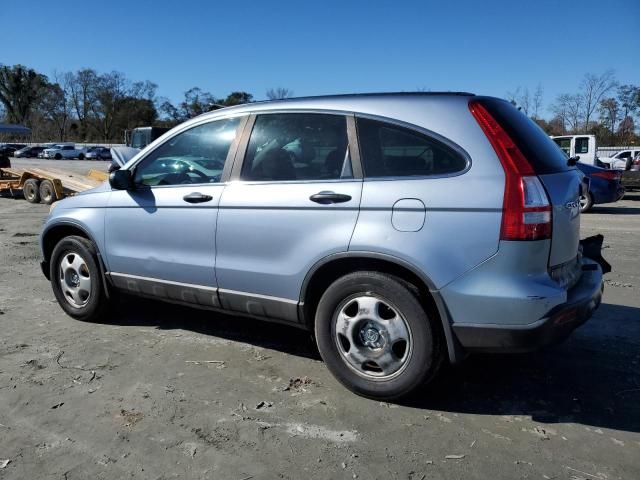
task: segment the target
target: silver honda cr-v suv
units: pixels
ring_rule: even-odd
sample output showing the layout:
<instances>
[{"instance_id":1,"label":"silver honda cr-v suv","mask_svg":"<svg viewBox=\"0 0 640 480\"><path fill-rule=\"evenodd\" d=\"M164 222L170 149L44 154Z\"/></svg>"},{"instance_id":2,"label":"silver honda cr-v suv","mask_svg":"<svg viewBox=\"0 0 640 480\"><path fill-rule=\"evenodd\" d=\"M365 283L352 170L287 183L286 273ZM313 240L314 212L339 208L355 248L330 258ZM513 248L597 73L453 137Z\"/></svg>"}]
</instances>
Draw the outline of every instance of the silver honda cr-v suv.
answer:
<instances>
[{"instance_id":1,"label":"silver honda cr-v suv","mask_svg":"<svg viewBox=\"0 0 640 480\"><path fill-rule=\"evenodd\" d=\"M405 93L332 96L248 104L205 114L181 124L139 152L102 186L55 203L41 236L43 269L63 310L73 317L92 321L105 314L117 291L295 325L314 332L320 354L337 379L358 394L383 399L399 398L433 378L444 360L457 362L473 351L526 351L560 340L589 318L601 301L603 268L597 240L584 249L579 239L581 177L559 148L530 120L505 100L468 94Z\"/></svg>"}]
</instances>

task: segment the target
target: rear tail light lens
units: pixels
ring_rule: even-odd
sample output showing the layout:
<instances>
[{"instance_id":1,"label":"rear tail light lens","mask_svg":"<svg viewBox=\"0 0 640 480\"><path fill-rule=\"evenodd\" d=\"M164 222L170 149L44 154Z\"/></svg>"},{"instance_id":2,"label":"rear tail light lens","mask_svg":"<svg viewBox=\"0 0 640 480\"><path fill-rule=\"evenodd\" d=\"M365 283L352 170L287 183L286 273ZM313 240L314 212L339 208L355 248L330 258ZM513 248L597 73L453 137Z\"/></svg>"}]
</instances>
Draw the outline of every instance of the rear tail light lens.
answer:
<instances>
[{"instance_id":1,"label":"rear tail light lens","mask_svg":"<svg viewBox=\"0 0 640 480\"><path fill-rule=\"evenodd\" d=\"M469 105L469 109L492 145L501 163L505 173L505 186L501 232L501 240L519 241L547 239L551 237L551 206L543 186L532 167L510 136L491 115L482 104L473 100Z\"/></svg>"}]
</instances>

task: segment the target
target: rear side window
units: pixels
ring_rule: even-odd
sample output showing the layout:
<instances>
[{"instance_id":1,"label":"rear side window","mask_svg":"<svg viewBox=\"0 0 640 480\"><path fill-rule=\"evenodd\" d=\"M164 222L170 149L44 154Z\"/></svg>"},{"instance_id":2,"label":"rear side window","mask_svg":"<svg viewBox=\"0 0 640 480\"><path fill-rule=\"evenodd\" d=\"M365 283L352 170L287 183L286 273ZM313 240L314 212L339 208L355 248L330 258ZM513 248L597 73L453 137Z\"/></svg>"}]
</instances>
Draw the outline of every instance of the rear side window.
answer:
<instances>
[{"instance_id":1,"label":"rear side window","mask_svg":"<svg viewBox=\"0 0 640 480\"><path fill-rule=\"evenodd\" d=\"M437 175L456 173L465 169L467 165L466 160L451 148L432 138L413 130L388 123L364 118L358 118L357 123L359 140L365 176L370 177L403 177Z\"/></svg>"},{"instance_id":2,"label":"rear side window","mask_svg":"<svg viewBox=\"0 0 640 480\"><path fill-rule=\"evenodd\" d=\"M545 174L561 172L576 168L568 166L566 157L563 153L548 135L534 122L508 102L500 99L487 97L478 99L491 115L509 135L517 145L537 174Z\"/></svg>"},{"instance_id":3,"label":"rear side window","mask_svg":"<svg viewBox=\"0 0 640 480\"><path fill-rule=\"evenodd\" d=\"M346 119L343 115L283 113L258 115L252 131L241 175L242 180L257 181L282 181L337 179L353 178L348 146Z\"/></svg>"}]
</instances>

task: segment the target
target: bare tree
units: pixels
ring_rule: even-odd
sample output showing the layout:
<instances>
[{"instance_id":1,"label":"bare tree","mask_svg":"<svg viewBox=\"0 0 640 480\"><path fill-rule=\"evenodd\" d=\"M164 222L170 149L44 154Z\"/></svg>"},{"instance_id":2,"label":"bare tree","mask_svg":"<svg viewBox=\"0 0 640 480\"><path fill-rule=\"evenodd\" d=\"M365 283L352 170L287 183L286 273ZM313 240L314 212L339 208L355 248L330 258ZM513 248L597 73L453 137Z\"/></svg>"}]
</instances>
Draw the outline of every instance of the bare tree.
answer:
<instances>
[{"instance_id":1,"label":"bare tree","mask_svg":"<svg viewBox=\"0 0 640 480\"><path fill-rule=\"evenodd\" d=\"M600 117L602 121L608 129L610 134L610 140L611 144L614 144L614 140L616 127L620 110L620 106L617 100L613 98L606 98L601 101L599 109Z\"/></svg>"},{"instance_id":2,"label":"bare tree","mask_svg":"<svg viewBox=\"0 0 640 480\"><path fill-rule=\"evenodd\" d=\"M619 140L623 145L628 145L633 137L635 129L635 124L631 116L625 116L619 124L618 131Z\"/></svg>"},{"instance_id":3,"label":"bare tree","mask_svg":"<svg viewBox=\"0 0 640 480\"><path fill-rule=\"evenodd\" d=\"M96 121L94 125L98 132L101 139L107 141L114 137L114 124L119 107L126 96L128 96L130 87L129 82L123 74L119 72L114 71L99 76L96 83L95 92L96 101L91 106L91 110Z\"/></svg>"},{"instance_id":4,"label":"bare tree","mask_svg":"<svg viewBox=\"0 0 640 480\"><path fill-rule=\"evenodd\" d=\"M578 133L581 127L581 119L583 115L584 109L584 101L582 96L578 94L568 95L567 100L567 107L568 119L570 128L573 133Z\"/></svg>"},{"instance_id":5,"label":"bare tree","mask_svg":"<svg viewBox=\"0 0 640 480\"><path fill-rule=\"evenodd\" d=\"M543 95L544 91L540 82L538 84L532 98L532 118L536 120L540 118L539 114L542 108L543 100Z\"/></svg>"},{"instance_id":6,"label":"bare tree","mask_svg":"<svg viewBox=\"0 0 640 480\"><path fill-rule=\"evenodd\" d=\"M515 106L519 108L524 113L528 116L531 108L531 97L529 91L527 87L523 88L518 86L514 92L507 92L506 98Z\"/></svg>"},{"instance_id":7,"label":"bare tree","mask_svg":"<svg viewBox=\"0 0 640 480\"><path fill-rule=\"evenodd\" d=\"M560 122L563 128L576 134L580 128L581 119L583 115L582 95L562 94L556 98L556 102L552 105L551 109L555 116L556 122Z\"/></svg>"},{"instance_id":8,"label":"bare tree","mask_svg":"<svg viewBox=\"0 0 640 480\"><path fill-rule=\"evenodd\" d=\"M75 73L67 73L72 103L76 117L80 125L79 132L81 140L85 140L89 133L89 122L92 111L92 106L97 101L96 97L96 93L98 82L98 75L96 71L92 69L85 68Z\"/></svg>"},{"instance_id":9,"label":"bare tree","mask_svg":"<svg viewBox=\"0 0 640 480\"><path fill-rule=\"evenodd\" d=\"M600 104L601 101L607 93L617 86L613 70L608 70L599 76L589 73L585 75L581 84L581 91L579 95L582 97L582 102L584 118L584 130L588 129L593 115Z\"/></svg>"},{"instance_id":10,"label":"bare tree","mask_svg":"<svg viewBox=\"0 0 640 480\"><path fill-rule=\"evenodd\" d=\"M266 95L269 100L273 100L284 99L293 97L294 93L292 90L286 88L280 87L275 88L271 88L266 91Z\"/></svg>"},{"instance_id":11,"label":"bare tree","mask_svg":"<svg viewBox=\"0 0 640 480\"><path fill-rule=\"evenodd\" d=\"M40 108L45 119L52 123L55 129L58 140L65 141L66 139L68 125L72 114L72 105L70 92L69 79L68 75L54 72L54 76L55 83L49 86L46 93L41 101Z\"/></svg>"}]
</instances>

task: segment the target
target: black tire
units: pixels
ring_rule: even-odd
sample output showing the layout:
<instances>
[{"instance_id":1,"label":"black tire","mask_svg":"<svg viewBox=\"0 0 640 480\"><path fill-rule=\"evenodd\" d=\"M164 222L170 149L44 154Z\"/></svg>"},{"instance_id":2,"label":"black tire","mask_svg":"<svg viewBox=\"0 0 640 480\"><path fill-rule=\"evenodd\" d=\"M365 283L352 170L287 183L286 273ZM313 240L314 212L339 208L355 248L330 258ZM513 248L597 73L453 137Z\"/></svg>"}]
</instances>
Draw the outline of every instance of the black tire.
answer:
<instances>
[{"instance_id":1,"label":"black tire","mask_svg":"<svg viewBox=\"0 0 640 480\"><path fill-rule=\"evenodd\" d=\"M84 160L85 156L83 153L81 153L78 155L78 159L80 160Z\"/></svg>"},{"instance_id":2,"label":"black tire","mask_svg":"<svg viewBox=\"0 0 640 480\"><path fill-rule=\"evenodd\" d=\"M60 240L53 250L50 263L50 276L53 292L60 306L69 316L82 321L96 322L102 320L109 310L110 302L105 293L104 283L98 262L97 250L94 244L86 238L75 236L68 236ZM86 297L81 299L86 303L79 305L74 303L70 296L63 288L63 282L67 282L67 276L62 267L62 260L71 258L75 260L75 255L79 256L86 266L86 270L77 272L85 278L90 280L90 288Z\"/></svg>"},{"instance_id":3,"label":"black tire","mask_svg":"<svg viewBox=\"0 0 640 480\"><path fill-rule=\"evenodd\" d=\"M593 205L593 197L591 193L587 192L585 195L580 197L580 209L581 213L586 213L590 211L592 209Z\"/></svg>"},{"instance_id":4,"label":"black tire","mask_svg":"<svg viewBox=\"0 0 640 480\"><path fill-rule=\"evenodd\" d=\"M337 379L350 390L365 397L384 400L393 400L406 396L434 378L443 360L439 330L433 322L437 320L428 315L420 301L408 286L397 278L377 272L362 271L349 274L336 280L323 294L317 308L315 318L315 336L319 351L328 368ZM391 317L395 320L399 317L409 334L409 339L406 343L405 358L397 371L385 377L385 372L367 371L368 360L362 364L362 368L355 367L345 352L355 348L360 352L375 352L385 348L372 347L359 343L367 336L364 332L371 324L367 316L370 312L359 304L360 299L374 299L375 308L379 310L380 306L375 300L389 306L400 315ZM351 309L355 312L354 325L351 332L352 338L348 339L337 331L338 318L341 313ZM379 338L386 344L390 336L382 327Z\"/></svg>"},{"instance_id":5,"label":"black tire","mask_svg":"<svg viewBox=\"0 0 640 480\"><path fill-rule=\"evenodd\" d=\"M55 189L53 183L49 180L45 179L40 182L39 191L40 195L40 199L42 203L49 205L57 200Z\"/></svg>"},{"instance_id":6,"label":"black tire","mask_svg":"<svg viewBox=\"0 0 640 480\"><path fill-rule=\"evenodd\" d=\"M56 153L54 156L55 159L58 160L62 159L62 155L60 153Z\"/></svg>"},{"instance_id":7,"label":"black tire","mask_svg":"<svg viewBox=\"0 0 640 480\"><path fill-rule=\"evenodd\" d=\"M23 185L23 193L24 197L28 202L33 203L39 203L40 201L39 183L36 179L30 178L32 179L27 179Z\"/></svg>"}]
</instances>

